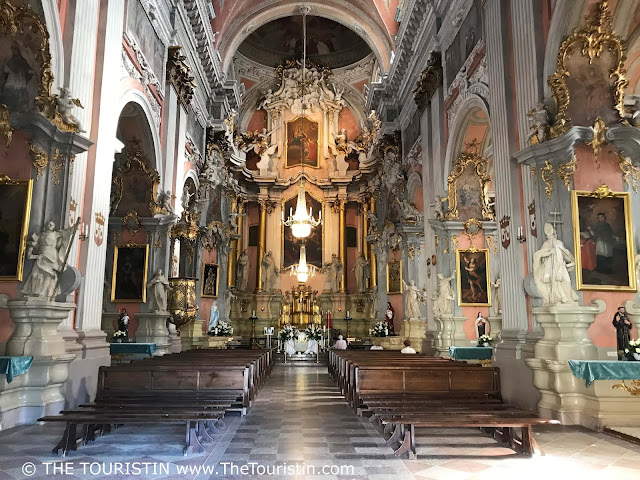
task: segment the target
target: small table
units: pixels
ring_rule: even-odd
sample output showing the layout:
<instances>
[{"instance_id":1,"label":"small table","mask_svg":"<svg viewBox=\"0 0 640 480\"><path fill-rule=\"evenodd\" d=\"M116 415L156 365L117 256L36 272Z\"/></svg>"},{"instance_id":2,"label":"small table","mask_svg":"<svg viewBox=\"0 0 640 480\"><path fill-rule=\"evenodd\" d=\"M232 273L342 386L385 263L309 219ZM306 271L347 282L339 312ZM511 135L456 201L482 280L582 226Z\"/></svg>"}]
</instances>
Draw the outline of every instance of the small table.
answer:
<instances>
[{"instance_id":1,"label":"small table","mask_svg":"<svg viewBox=\"0 0 640 480\"><path fill-rule=\"evenodd\" d=\"M493 347L467 347L449 346L449 354L452 359L456 361L465 360L477 360L481 362L483 366L487 366L490 362L493 352Z\"/></svg>"},{"instance_id":2,"label":"small table","mask_svg":"<svg viewBox=\"0 0 640 480\"><path fill-rule=\"evenodd\" d=\"M623 380L620 384L613 385L613 388L619 388L629 392L635 396L640 396L640 362L632 361L611 361L589 360L569 360L568 363L575 377L584 379L587 387L595 380ZM624 380L632 380L631 387L625 384Z\"/></svg>"},{"instance_id":3,"label":"small table","mask_svg":"<svg viewBox=\"0 0 640 480\"><path fill-rule=\"evenodd\" d=\"M11 383L14 377L16 376L25 374L29 369L33 361L33 356L0 356L0 373L4 373L6 376L7 383Z\"/></svg>"},{"instance_id":4,"label":"small table","mask_svg":"<svg viewBox=\"0 0 640 480\"><path fill-rule=\"evenodd\" d=\"M157 348L156 344L152 343L110 343L110 354L115 359L118 364L121 363L124 358L138 354L139 355L145 355L152 357Z\"/></svg>"}]
</instances>

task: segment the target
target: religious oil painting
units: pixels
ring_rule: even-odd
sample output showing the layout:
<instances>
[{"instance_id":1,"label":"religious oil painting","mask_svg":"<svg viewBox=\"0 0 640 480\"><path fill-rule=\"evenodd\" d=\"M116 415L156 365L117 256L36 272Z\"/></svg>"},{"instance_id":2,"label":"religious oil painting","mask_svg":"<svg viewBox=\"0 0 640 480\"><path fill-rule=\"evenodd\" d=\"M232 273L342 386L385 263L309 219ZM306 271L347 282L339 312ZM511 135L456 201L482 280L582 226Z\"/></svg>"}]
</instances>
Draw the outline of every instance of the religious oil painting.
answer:
<instances>
[{"instance_id":1,"label":"religious oil painting","mask_svg":"<svg viewBox=\"0 0 640 480\"><path fill-rule=\"evenodd\" d=\"M387 294L398 294L402 293L402 266L400 260L395 260L387 263L387 269L386 273L387 277Z\"/></svg>"},{"instance_id":2,"label":"religious oil painting","mask_svg":"<svg viewBox=\"0 0 640 480\"><path fill-rule=\"evenodd\" d=\"M25 28L25 33L13 37L7 34L1 34L0 63L3 67L0 73L0 104L5 105L7 109L13 112L26 112L36 110L35 99L40 89L42 69L39 50L42 38Z\"/></svg>"},{"instance_id":3,"label":"religious oil painting","mask_svg":"<svg viewBox=\"0 0 640 480\"><path fill-rule=\"evenodd\" d=\"M291 227L283 226L282 234L283 240L282 246L283 250L282 263L283 268L287 268L298 263L300 254L300 246L302 241L293 236ZM305 239L307 260L307 263L322 269L322 253L323 227L319 226L312 229L310 236ZM307 209L311 208L314 218L318 218L322 209L322 203L314 198L307 192L305 192ZM296 208L297 199L297 195L287 200L283 205L283 210L285 218L294 213Z\"/></svg>"},{"instance_id":4,"label":"religious oil painting","mask_svg":"<svg viewBox=\"0 0 640 480\"><path fill-rule=\"evenodd\" d=\"M457 207L460 220L467 220L471 218L484 218L483 213L483 204L482 200L484 195L483 187L477 175L474 173L473 168L467 168L458 179L456 184L457 190Z\"/></svg>"},{"instance_id":5,"label":"religious oil painting","mask_svg":"<svg viewBox=\"0 0 640 480\"><path fill-rule=\"evenodd\" d=\"M472 249L456 250L457 280L458 302L460 306L490 306L489 274L489 249L482 249L470 248Z\"/></svg>"},{"instance_id":6,"label":"religious oil painting","mask_svg":"<svg viewBox=\"0 0 640 480\"><path fill-rule=\"evenodd\" d=\"M116 176L112 189L113 189L112 198L114 202L112 206L112 210L115 215L124 217L130 211L135 211L141 217L151 216L151 204L153 200L153 180L143 169L139 168L136 164L132 164L132 167L125 173Z\"/></svg>"},{"instance_id":7,"label":"religious oil painting","mask_svg":"<svg viewBox=\"0 0 640 480\"><path fill-rule=\"evenodd\" d=\"M147 268L148 264L149 244L139 245L129 245L123 246L115 246L113 268L113 276L111 302L136 303L146 303Z\"/></svg>"},{"instance_id":8,"label":"religious oil painting","mask_svg":"<svg viewBox=\"0 0 640 480\"><path fill-rule=\"evenodd\" d=\"M23 276L23 270L31 207L32 189L32 180L18 181L12 181L5 178L0 181L0 281L21 281Z\"/></svg>"},{"instance_id":9,"label":"religious oil painting","mask_svg":"<svg viewBox=\"0 0 640 480\"><path fill-rule=\"evenodd\" d=\"M632 237L630 194L606 192L602 195L596 194L600 189L595 192L572 191L572 212L574 231L574 246L575 250L577 287L581 290L601 290L636 291L636 279L634 273L634 249Z\"/></svg>"},{"instance_id":10,"label":"religious oil painting","mask_svg":"<svg viewBox=\"0 0 640 480\"><path fill-rule=\"evenodd\" d=\"M202 273L202 285L201 296L204 298L218 298L219 269L219 265L212 263L204 263Z\"/></svg>"},{"instance_id":11,"label":"religious oil painting","mask_svg":"<svg viewBox=\"0 0 640 480\"><path fill-rule=\"evenodd\" d=\"M286 156L285 167L293 167L302 165L317 168L319 159L319 129L318 122L315 122L305 117L299 117L286 123L286 138L287 142L285 156Z\"/></svg>"}]
</instances>

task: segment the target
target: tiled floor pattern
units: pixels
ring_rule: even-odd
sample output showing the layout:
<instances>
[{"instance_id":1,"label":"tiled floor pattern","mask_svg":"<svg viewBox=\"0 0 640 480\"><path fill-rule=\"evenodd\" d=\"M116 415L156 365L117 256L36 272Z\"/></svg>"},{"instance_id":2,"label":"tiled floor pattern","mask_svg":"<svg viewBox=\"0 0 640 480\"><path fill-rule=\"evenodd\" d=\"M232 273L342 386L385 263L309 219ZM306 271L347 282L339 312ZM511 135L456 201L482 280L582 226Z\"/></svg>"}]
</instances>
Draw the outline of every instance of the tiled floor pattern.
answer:
<instances>
[{"instance_id":1,"label":"tiled floor pattern","mask_svg":"<svg viewBox=\"0 0 640 480\"><path fill-rule=\"evenodd\" d=\"M526 479L551 480L564 478L614 480L637 479L640 474L640 447L606 435L575 428L548 427L536 430L536 435L545 455L533 458L519 457L476 430L427 430L418 437L419 459L411 461L395 458L378 433L367 421L355 416L328 377L326 367L277 365L246 418L228 417L226 425L203 454L182 457L182 429L177 426L123 427L81 448L63 460L49 452L60 438L62 427L54 425L20 427L0 433L0 479L136 479L140 480L164 478L205 480L223 478L303 479L308 478L337 479L420 479L425 480ZM254 468L254 473L261 472L260 468L303 468L305 473L286 475L259 475L237 471L230 475L231 463L236 467ZM44 462L67 462L73 468L61 475L46 474ZM309 475L313 467L318 474L325 465L344 469L334 475ZM200 474L177 471L186 466L215 469ZM29 477L21 470L26 461L35 464L35 475ZM133 462L152 462L148 471L133 471ZM113 472L117 462L122 462L122 474ZM154 469L169 468L169 477L163 469L154 474ZM125 462L131 462L128 475Z\"/></svg>"}]
</instances>

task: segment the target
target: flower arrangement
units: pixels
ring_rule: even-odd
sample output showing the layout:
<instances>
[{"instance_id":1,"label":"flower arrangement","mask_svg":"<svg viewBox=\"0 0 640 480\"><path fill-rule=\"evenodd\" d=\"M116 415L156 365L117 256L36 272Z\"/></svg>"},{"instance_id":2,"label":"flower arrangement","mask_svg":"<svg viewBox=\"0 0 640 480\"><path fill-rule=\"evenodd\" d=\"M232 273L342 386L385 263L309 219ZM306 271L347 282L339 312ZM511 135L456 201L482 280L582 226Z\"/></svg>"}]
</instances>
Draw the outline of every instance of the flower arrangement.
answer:
<instances>
[{"instance_id":1,"label":"flower arrangement","mask_svg":"<svg viewBox=\"0 0 640 480\"><path fill-rule=\"evenodd\" d=\"M369 330L369 334L376 337L384 337L388 336L389 329L387 323L383 321L379 321Z\"/></svg>"},{"instance_id":2,"label":"flower arrangement","mask_svg":"<svg viewBox=\"0 0 640 480\"><path fill-rule=\"evenodd\" d=\"M493 339L488 335L484 334L479 337L477 346L481 347L484 346L491 346Z\"/></svg>"},{"instance_id":3,"label":"flower arrangement","mask_svg":"<svg viewBox=\"0 0 640 480\"><path fill-rule=\"evenodd\" d=\"M640 360L640 340L631 340L629 343L629 347L625 349L625 354L629 360Z\"/></svg>"},{"instance_id":4,"label":"flower arrangement","mask_svg":"<svg viewBox=\"0 0 640 480\"><path fill-rule=\"evenodd\" d=\"M220 337L225 336L231 336L233 333L233 329L229 323L224 321L218 321L212 328L208 330L207 335L212 336L216 336Z\"/></svg>"},{"instance_id":5,"label":"flower arrangement","mask_svg":"<svg viewBox=\"0 0 640 480\"><path fill-rule=\"evenodd\" d=\"M124 331L119 330L114 333L114 334L112 338L114 342L121 343L127 340L128 336L126 332Z\"/></svg>"},{"instance_id":6,"label":"flower arrangement","mask_svg":"<svg viewBox=\"0 0 640 480\"><path fill-rule=\"evenodd\" d=\"M323 331L318 325L314 324L311 324L307 326L307 327L304 331L308 339L312 339L318 341L322 339L323 337Z\"/></svg>"},{"instance_id":7,"label":"flower arrangement","mask_svg":"<svg viewBox=\"0 0 640 480\"><path fill-rule=\"evenodd\" d=\"M279 338L284 342L292 339L296 339L298 335L298 330L296 327L289 324L285 324L279 332Z\"/></svg>"}]
</instances>

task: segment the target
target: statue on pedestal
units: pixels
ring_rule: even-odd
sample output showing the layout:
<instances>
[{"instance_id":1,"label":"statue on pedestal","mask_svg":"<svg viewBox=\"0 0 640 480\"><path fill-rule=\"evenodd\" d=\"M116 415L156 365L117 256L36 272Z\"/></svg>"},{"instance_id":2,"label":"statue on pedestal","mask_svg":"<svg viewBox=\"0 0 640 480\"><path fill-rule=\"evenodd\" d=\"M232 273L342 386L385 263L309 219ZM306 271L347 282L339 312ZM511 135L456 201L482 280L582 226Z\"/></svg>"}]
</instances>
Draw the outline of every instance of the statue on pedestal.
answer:
<instances>
[{"instance_id":1,"label":"statue on pedestal","mask_svg":"<svg viewBox=\"0 0 640 480\"><path fill-rule=\"evenodd\" d=\"M408 285L402 278L402 283L405 295L404 298L404 310L405 318L410 319L419 319L420 315L419 302L425 303L425 296L417 287L414 280L411 280Z\"/></svg>"},{"instance_id":2,"label":"statue on pedestal","mask_svg":"<svg viewBox=\"0 0 640 480\"><path fill-rule=\"evenodd\" d=\"M564 304L577 303L578 297L572 286L568 271L574 267L575 263L574 257L564 246L562 241L558 240L556 231L552 224L546 223L543 228L547 239L538 251L534 253L533 260L534 280L545 306L552 306L560 303Z\"/></svg>"},{"instance_id":3,"label":"statue on pedestal","mask_svg":"<svg viewBox=\"0 0 640 480\"><path fill-rule=\"evenodd\" d=\"M490 283L494 290L494 312L497 316L502 314L502 298L501 283L501 279L499 275L495 281Z\"/></svg>"},{"instance_id":4,"label":"statue on pedestal","mask_svg":"<svg viewBox=\"0 0 640 480\"><path fill-rule=\"evenodd\" d=\"M248 257L246 248L240 255L237 260L236 269L236 289L240 292L246 291L248 279L248 270L249 272Z\"/></svg>"},{"instance_id":5,"label":"statue on pedestal","mask_svg":"<svg viewBox=\"0 0 640 480\"><path fill-rule=\"evenodd\" d=\"M225 293L225 311L227 320L231 318L231 305L233 301L234 303L237 297L233 294L233 293L231 289L227 288L226 292Z\"/></svg>"},{"instance_id":6,"label":"statue on pedestal","mask_svg":"<svg viewBox=\"0 0 640 480\"><path fill-rule=\"evenodd\" d=\"M331 262L325 263L323 267L323 272L325 275L325 282L326 286L330 293L336 293L340 291L340 282L342 277L343 271L343 265L342 263L336 254L332 254L332 258Z\"/></svg>"},{"instance_id":7,"label":"statue on pedestal","mask_svg":"<svg viewBox=\"0 0 640 480\"><path fill-rule=\"evenodd\" d=\"M630 332L632 325L628 317L626 310L624 306L620 306L613 319L612 323L616 330L617 348L619 358L625 355L625 350L629 348L629 343L631 339Z\"/></svg>"},{"instance_id":8,"label":"statue on pedestal","mask_svg":"<svg viewBox=\"0 0 640 480\"><path fill-rule=\"evenodd\" d=\"M42 297L48 299L55 297L59 292L58 277L65 267L67 251L75 233L76 227L55 231L55 222L49 222L45 231L39 234L33 234L26 252L26 258L35 262L29 275L21 290L22 295L29 297Z\"/></svg>"},{"instance_id":9,"label":"statue on pedestal","mask_svg":"<svg viewBox=\"0 0 640 480\"><path fill-rule=\"evenodd\" d=\"M261 265L262 271L263 290L266 292L271 292L274 288L279 272L274 259L270 250L269 252L264 255Z\"/></svg>"},{"instance_id":10,"label":"statue on pedestal","mask_svg":"<svg viewBox=\"0 0 640 480\"><path fill-rule=\"evenodd\" d=\"M438 291L433 297L434 302L433 311L435 316L452 315L453 311L453 302L455 298L453 290L449 282L455 277L455 273L448 277L446 277L441 273L437 273Z\"/></svg>"},{"instance_id":11,"label":"statue on pedestal","mask_svg":"<svg viewBox=\"0 0 640 480\"><path fill-rule=\"evenodd\" d=\"M118 331L121 331L125 333L125 337L128 337L128 329L130 321L130 319L127 313L126 309L123 308L120 315L118 319Z\"/></svg>"},{"instance_id":12,"label":"statue on pedestal","mask_svg":"<svg viewBox=\"0 0 640 480\"><path fill-rule=\"evenodd\" d=\"M218 321L219 317L219 312L217 302L217 300L213 300L212 305L210 309L210 316L209 323L207 328L207 332L213 329L216 325Z\"/></svg>"},{"instance_id":13,"label":"statue on pedestal","mask_svg":"<svg viewBox=\"0 0 640 480\"><path fill-rule=\"evenodd\" d=\"M169 283L163 274L163 270L159 269L151 280L147 284L149 300L149 308L150 312L167 312L167 291L169 288Z\"/></svg>"},{"instance_id":14,"label":"statue on pedestal","mask_svg":"<svg viewBox=\"0 0 640 480\"><path fill-rule=\"evenodd\" d=\"M366 282L367 278L370 278L370 265L361 252L356 261L354 266L352 269L355 275L356 285L356 293L365 293L366 289Z\"/></svg>"},{"instance_id":15,"label":"statue on pedestal","mask_svg":"<svg viewBox=\"0 0 640 480\"><path fill-rule=\"evenodd\" d=\"M84 133L87 131L83 129L81 122L71 113L74 107L84 108L78 99L72 99L68 88L60 87L60 93L56 98L56 106L61 115L62 121L68 125L75 125L79 133Z\"/></svg>"},{"instance_id":16,"label":"statue on pedestal","mask_svg":"<svg viewBox=\"0 0 640 480\"><path fill-rule=\"evenodd\" d=\"M491 330L490 325L487 319L483 316L481 312L478 312L478 315L475 321L476 331L477 338L479 338L483 335L489 335Z\"/></svg>"}]
</instances>

